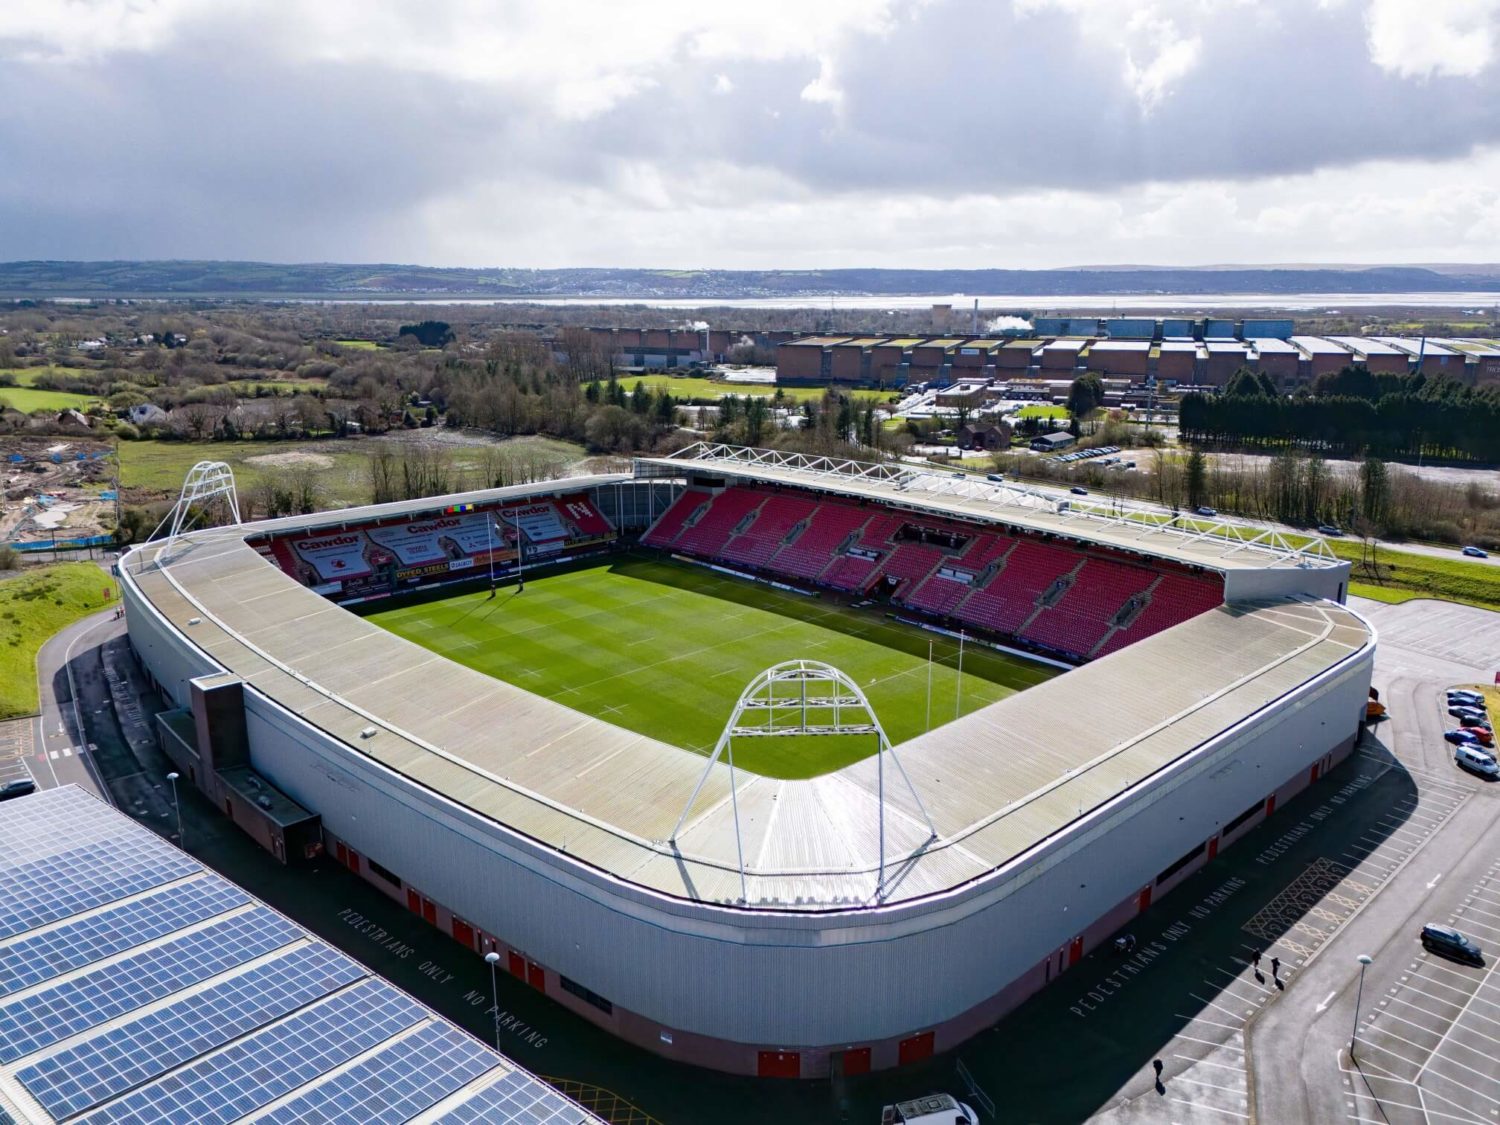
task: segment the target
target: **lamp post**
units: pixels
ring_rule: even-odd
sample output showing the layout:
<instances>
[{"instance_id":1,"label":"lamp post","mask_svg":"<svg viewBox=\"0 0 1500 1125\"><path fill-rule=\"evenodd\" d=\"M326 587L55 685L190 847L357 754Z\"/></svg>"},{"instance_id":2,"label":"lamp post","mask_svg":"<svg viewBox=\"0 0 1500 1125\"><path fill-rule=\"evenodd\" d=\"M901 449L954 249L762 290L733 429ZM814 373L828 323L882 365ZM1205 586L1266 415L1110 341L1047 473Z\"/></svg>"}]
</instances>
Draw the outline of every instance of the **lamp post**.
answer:
<instances>
[{"instance_id":1,"label":"lamp post","mask_svg":"<svg viewBox=\"0 0 1500 1125\"><path fill-rule=\"evenodd\" d=\"M491 1012L496 1050L500 1050L500 1040L498 1016L498 991L496 971L496 967L500 959L498 952L492 950L484 955L485 962L489 965L492 985L492 1005Z\"/></svg>"},{"instance_id":2,"label":"lamp post","mask_svg":"<svg viewBox=\"0 0 1500 1125\"><path fill-rule=\"evenodd\" d=\"M177 781L180 775L175 770L166 775L171 784L174 808L177 825L177 836L179 847L185 848L185 840L183 834L180 804L177 791Z\"/></svg>"},{"instance_id":3,"label":"lamp post","mask_svg":"<svg viewBox=\"0 0 1500 1125\"><path fill-rule=\"evenodd\" d=\"M1362 1000L1362 988L1366 969L1372 962L1372 958L1365 954L1360 954L1357 958L1360 968L1360 974L1356 1000L1353 1029L1350 1047L1351 1061L1354 1057L1358 1034L1360 1005Z\"/></svg>"}]
</instances>

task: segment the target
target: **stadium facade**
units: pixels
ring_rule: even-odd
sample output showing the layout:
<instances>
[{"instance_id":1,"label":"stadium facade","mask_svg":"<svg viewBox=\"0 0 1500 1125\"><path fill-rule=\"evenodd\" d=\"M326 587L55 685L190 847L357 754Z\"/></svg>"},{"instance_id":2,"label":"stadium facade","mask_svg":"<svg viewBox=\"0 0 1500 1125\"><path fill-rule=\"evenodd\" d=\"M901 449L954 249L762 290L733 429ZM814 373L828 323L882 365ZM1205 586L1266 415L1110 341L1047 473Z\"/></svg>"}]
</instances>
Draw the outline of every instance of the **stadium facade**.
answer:
<instances>
[{"instance_id":1,"label":"stadium facade","mask_svg":"<svg viewBox=\"0 0 1500 1125\"><path fill-rule=\"evenodd\" d=\"M738 1073L809 1077L897 1066L958 1045L1049 982L1350 753L1364 712L1375 648L1374 630L1342 604L1350 569L1319 544L1298 548L1261 529L1193 523L949 475L719 446L698 446L673 457L638 459L633 471L200 531L133 550L120 566L132 646L173 709L159 720L163 745L195 782L289 863L320 847L476 953L499 952L502 967L617 1035L675 1059ZM785 586L881 600L910 620L1065 658L1076 669L897 746L914 792L880 783L878 756L812 780L776 780L704 767L704 759L474 672L369 624L350 605L619 549L627 543L692 558Z\"/></svg>"}]
</instances>

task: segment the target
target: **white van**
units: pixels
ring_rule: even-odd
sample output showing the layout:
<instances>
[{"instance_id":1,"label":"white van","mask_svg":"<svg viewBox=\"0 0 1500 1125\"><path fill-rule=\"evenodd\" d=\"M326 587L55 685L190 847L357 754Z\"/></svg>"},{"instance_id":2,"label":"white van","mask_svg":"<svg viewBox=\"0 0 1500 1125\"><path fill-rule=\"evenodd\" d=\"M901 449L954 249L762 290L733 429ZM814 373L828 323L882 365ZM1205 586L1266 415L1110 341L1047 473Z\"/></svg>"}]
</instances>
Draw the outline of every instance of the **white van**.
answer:
<instances>
[{"instance_id":1,"label":"white van","mask_svg":"<svg viewBox=\"0 0 1500 1125\"><path fill-rule=\"evenodd\" d=\"M1458 745L1454 752L1455 763L1459 766L1486 777L1493 778L1500 777L1500 766L1493 755L1476 746Z\"/></svg>"}]
</instances>

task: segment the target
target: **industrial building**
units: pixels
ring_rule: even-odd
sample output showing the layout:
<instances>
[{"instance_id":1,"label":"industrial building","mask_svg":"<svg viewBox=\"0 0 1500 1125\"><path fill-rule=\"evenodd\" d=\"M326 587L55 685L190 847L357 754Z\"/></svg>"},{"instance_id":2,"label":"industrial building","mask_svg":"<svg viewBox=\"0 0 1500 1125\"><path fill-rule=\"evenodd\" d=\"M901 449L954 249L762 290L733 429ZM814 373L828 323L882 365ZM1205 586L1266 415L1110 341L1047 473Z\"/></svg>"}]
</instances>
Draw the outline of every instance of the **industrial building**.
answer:
<instances>
[{"instance_id":1,"label":"industrial building","mask_svg":"<svg viewBox=\"0 0 1500 1125\"><path fill-rule=\"evenodd\" d=\"M910 1064L960 1044L1074 966L1084 954L1322 775L1354 746L1370 679L1376 636L1343 602L1350 568L1319 543L1293 547L1265 529L1178 527L1174 519L942 474L703 444L620 473L204 530L133 549L120 564L130 643L193 743L170 748L203 771L243 769L318 821L323 849L475 954L498 953L503 969L620 1037L682 1062L768 1077L815 1077ZM350 602L474 578L474 560L513 549L476 540L469 514L534 507L567 524L554 557L637 544L859 598L880 585L913 614L1062 654L1074 670L896 746L910 789L886 783L883 753L809 781L738 775L693 753L583 715L405 642L350 612ZM440 521L448 552L433 563L422 553ZM911 541L910 526L941 529L942 546ZM410 539L410 560L380 549Z\"/></svg>"},{"instance_id":2,"label":"industrial building","mask_svg":"<svg viewBox=\"0 0 1500 1125\"><path fill-rule=\"evenodd\" d=\"M1320 337L1294 334L1292 321L1166 320L1125 319L1097 321L1037 318L1030 336L910 338L816 336L788 341L777 347L777 381L787 386L820 385L900 388L913 383L945 384L970 379L1068 378L1084 372L1142 382L1152 378L1165 385L1221 387L1241 368L1269 375L1284 392L1309 385L1317 376L1353 365L1378 373L1444 375L1474 387L1500 382L1500 346L1493 341L1379 337Z\"/></svg>"}]
</instances>

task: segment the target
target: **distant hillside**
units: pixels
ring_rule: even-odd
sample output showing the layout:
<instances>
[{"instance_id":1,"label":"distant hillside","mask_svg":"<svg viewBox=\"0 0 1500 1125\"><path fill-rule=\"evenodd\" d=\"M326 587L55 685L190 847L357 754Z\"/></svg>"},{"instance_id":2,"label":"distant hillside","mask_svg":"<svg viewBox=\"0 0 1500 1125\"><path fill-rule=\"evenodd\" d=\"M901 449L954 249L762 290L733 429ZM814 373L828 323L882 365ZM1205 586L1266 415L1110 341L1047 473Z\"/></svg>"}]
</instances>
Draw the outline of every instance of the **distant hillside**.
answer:
<instances>
[{"instance_id":1,"label":"distant hillside","mask_svg":"<svg viewBox=\"0 0 1500 1125\"><path fill-rule=\"evenodd\" d=\"M195 261L27 262L0 263L0 295L12 297L193 295L197 296L462 297L769 298L845 296L1006 295L1045 297L1096 294L1111 296L1188 294L1206 292L1233 294L1460 292L1500 289L1500 269L1494 266L1256 267L1218 266L1204 268L1098 267L1050 270L943 270L843 269L836 270L468 269L403 265L291 264Z\"/></svg>"}]
</instances>

